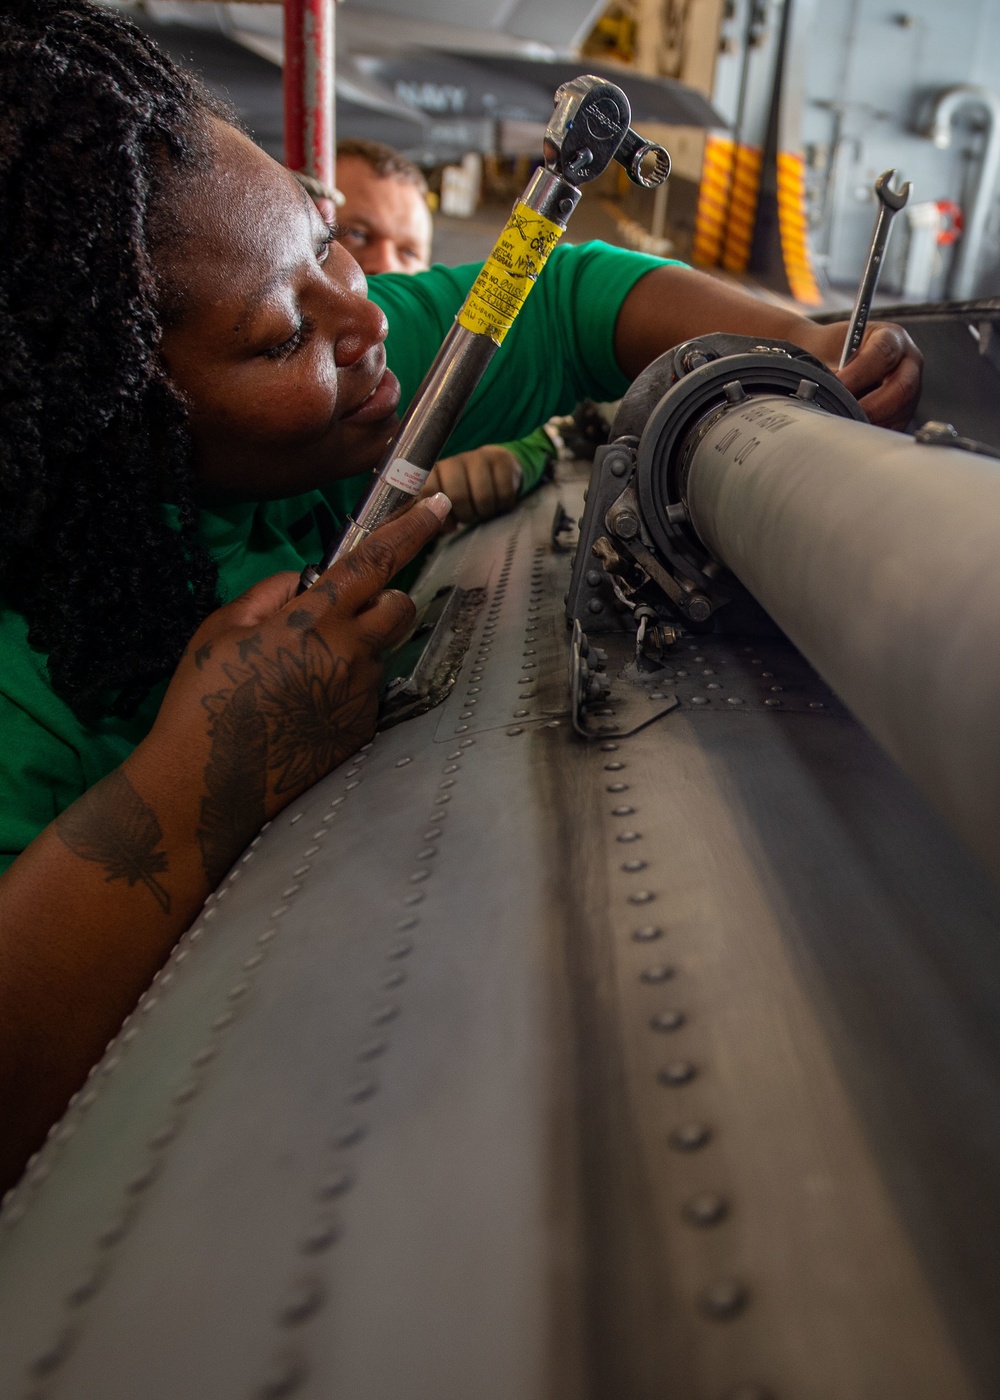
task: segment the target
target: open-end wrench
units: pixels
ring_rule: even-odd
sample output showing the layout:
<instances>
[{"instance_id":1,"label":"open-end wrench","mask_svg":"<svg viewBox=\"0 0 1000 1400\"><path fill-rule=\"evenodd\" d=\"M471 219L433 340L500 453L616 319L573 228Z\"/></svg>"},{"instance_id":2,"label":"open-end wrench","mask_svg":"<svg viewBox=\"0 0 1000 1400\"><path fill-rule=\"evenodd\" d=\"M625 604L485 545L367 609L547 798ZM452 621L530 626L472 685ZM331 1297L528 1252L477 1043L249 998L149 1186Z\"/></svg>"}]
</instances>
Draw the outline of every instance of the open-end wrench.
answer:
<instances>
[{"instance_id":1,"label":"open-end wrench","mask_svg":"<svg viewBox=\"0 0 1000 1400\"><path fill-rule=\"evenodd\" d=\"M896 170L892 168L879 175L874 187L878 205L878 212L869 252L845 339L839 366L841 370L854 358L861 346L880 274L893 218L907 204L912 186L907 181L898 192L891 189L890 184Z\"/></svg>"}]
</instances>

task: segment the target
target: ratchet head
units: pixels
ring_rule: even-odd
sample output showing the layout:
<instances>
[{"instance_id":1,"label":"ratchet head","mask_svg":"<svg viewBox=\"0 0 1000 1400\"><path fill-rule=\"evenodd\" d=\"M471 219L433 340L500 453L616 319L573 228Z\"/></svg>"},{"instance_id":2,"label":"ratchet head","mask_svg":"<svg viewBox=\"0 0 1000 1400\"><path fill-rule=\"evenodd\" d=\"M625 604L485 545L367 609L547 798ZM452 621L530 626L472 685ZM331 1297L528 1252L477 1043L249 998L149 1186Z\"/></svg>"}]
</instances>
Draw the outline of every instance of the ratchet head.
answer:
<instances>
[{"instance_id":1,"label":"ratchet head","mask_svg":"<svg viewBox=\"0 0 1000 1400\"><path fill-rule=\"evenodd\" d=\"M626 95L616 84L592 75L583 75L562 85L555 94L555 108L544 138L545 166L577 185L591 181L603 173L613 158L625 166L633 181L648 187L663 182L670 169L670 157L663 148L645 141L630 129L631 109Z\"/></svg>"},{"instance_id":2,"label":"ratchet head","mask_svg":"<svg viewBox=\"0 0 1000 1400\"><path fill-rule=\"evenodd\" d=\"M891 168L880 175L877 179L874 187L877 198L884 206L893 213L898 212L907 204L911 190L911 182L905 183L899 191L895 191L891 188L890 183L895 174L895 168Z\"/></svg>"}]
</instances>

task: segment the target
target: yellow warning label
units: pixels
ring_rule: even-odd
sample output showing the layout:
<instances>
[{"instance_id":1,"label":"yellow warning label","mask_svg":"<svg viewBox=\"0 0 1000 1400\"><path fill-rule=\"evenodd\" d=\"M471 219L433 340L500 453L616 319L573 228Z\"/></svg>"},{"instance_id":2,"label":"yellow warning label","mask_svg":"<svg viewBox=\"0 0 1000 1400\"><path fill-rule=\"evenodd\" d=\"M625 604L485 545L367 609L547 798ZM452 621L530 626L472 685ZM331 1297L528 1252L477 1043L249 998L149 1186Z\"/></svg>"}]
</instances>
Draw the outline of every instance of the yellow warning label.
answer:
<instances>
[{"instance_id":1,"label":"yellow warning label","mask_svg":"<svg viewBox=\"0 0 1000 1400\"><path fill-rule=\"evenodd\" d=\"M489 336L497 345L501 344L514 321L547 259L563 232L558 224L533 211L524 203L518 202L470 291L458 316L458 323L467 330Z\"/></svg>"}]
</instances>

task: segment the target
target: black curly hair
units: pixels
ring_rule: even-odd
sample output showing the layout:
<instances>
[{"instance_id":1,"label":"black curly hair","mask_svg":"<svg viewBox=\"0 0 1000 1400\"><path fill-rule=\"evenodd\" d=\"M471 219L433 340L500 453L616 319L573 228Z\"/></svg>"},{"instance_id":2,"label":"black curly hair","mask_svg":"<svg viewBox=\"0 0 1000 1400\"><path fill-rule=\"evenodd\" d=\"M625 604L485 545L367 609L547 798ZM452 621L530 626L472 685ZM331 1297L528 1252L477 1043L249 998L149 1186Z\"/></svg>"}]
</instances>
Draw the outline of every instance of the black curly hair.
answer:
<instances>
[{"instance_id":1,"label":"black curly hair","mask_svg":"<svg viewBox=\"0 0 1000 1400\"><path fill-rule=\"evenodd\" d=\"M108 713L129 715L156 681L171 672L196 626L217 603L217 571L198 541L192 458L183 405L169 383L158 354L164 313L153 267L156 248L170 237L170 182L207 161L206 114L230 115L127 20L86 0L0 0L0 446L0 603L26 616L30 646L46 655L51 685L86 723Z\"/></svg>"}]
</instances>

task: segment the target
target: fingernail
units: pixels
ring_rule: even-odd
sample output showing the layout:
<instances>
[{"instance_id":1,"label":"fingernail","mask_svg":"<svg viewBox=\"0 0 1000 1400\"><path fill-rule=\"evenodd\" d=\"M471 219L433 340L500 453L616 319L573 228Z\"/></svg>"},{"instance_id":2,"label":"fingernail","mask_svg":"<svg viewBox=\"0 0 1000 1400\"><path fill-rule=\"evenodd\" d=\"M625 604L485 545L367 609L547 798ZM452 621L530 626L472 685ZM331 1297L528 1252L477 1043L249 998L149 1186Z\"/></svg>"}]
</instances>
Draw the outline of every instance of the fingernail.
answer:
<instances>
[{"instance_id":1,"label":"fingernail","mask_svg":"<svg viewBox=\"0 0 1000 1400\"><path fill-rule=\"evenodd\" d=\"M435 515L442 522L448 515L452 508L452 502L444 492L438 492L425 499L424 503Z\"/></svg>"}]
</instances>

